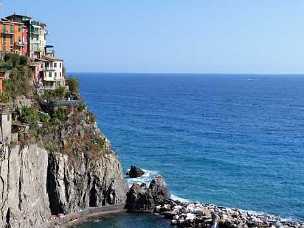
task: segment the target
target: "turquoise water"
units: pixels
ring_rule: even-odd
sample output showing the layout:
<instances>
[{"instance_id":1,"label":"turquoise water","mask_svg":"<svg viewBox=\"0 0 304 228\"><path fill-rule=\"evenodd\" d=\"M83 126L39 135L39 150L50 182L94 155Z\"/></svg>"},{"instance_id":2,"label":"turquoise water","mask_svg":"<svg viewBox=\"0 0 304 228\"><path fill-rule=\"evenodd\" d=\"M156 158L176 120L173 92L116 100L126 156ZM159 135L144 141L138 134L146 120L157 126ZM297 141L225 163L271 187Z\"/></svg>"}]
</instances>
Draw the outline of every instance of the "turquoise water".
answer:
<instances>
[{"instance_id":1,"label":"turquoise water","mask_svg":"<svg viewBox=\"0 0 304 228\"><path fill-rule=\"evenodd\" d=\"M148 170L155 171L164 176L171 190L175 195L187 199L214 203L226 206L266 212L288 217L304 219L304 158L303 154L304 144L304 77L291 76L211 75L161 75L117 74L113 75L101 74L84 74L75 74L81 81L81 93L97 117L99 125L111 141L125 169L134 164Z\"/></svg>"}]
</instances>

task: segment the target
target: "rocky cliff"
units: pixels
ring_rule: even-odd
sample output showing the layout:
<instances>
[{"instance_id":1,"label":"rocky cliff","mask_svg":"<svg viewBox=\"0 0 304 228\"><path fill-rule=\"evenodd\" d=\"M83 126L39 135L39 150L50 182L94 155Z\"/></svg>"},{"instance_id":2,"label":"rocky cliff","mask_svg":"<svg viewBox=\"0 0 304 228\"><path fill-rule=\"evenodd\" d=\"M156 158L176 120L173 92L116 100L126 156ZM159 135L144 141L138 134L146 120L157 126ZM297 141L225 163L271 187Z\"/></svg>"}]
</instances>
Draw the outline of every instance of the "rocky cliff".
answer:
<instances>
[{"instance_id":1,"label":"rocky cliff","mask_svg":"<svg viewBox=\"0 0 304 228\"><path fill-rule=\"evenodd\" d=\"M1 150L0 173L0 227L43 227L47 220L51 214L49 206L49 199L46 186L47 180L48 154L46 150L38 148L37 145L24 146L26 147L15 146L11 148L9 147L2 147Z\"/></svg>"},{"instance_id":2,"label":"rocky cliff","mask_svg":"<svg viewBox=\"0 0 304 228\"><path fill-rule=\"evenodd\" d=\"M108 205L117 205L125 203L127 187L123 175L120 163L115 154L112 150L109 142L101 133L97 127L95 122L84 122L81 124L79 119L74 119L76 114L79 118L79 113L86 113L82 116L87 116L88 111L84 111L70 114L64 123L50 129L42 128L45 133L38 131L38 138L23 137L27 139L21 143L6 145L2 145L0 153L0 227L22 228L33 227L49 227L47 225L51 215L66 214L90 207L100 207ZM42 136L45 140L39 140Z\"/></svg>"},{"instance_id":3,"label":"rocky cliff","mask_svg":"<svg viewBox=\"0 0 304 228\"><path fill-rule=\"evenodd\" d=\"M98 207L117 204L122 204L125 202L126 194L126 189L124 180L121 171L120 163L116 158L114 154L107 154L100 159L95 160L91 160L83 156L78 163L70 161L68 156L59 153L55 154L54 153L49 155L47 186L50 202L50 207L52 214L66 213L75 212L82 208L93 207Z\"/></svg>"},{"instance_id":4,"label":"rocky cliff","mask_svg":"<svg viewBox=\"0 0 304 228\"><path fill-rule=\"evenodd\" d=\"M100 207L110 205L120 205L125 203L126 198L127 186L124 180L121 165L111 147L110 143L97 126L94 115L89 111L79 94L78 80L71 78L66 78L64 86L57 85L55 89L49 90L40 86L33 78L32 72L34 61L15 54L5 54L4 59L0 59L0 70L5 73L9 69L10 75L3 81L5 89L0 95L0 227L20 228L35 227L49 227L48 223L52 215L66 214L90 207Z\"/></svg>"},{"instance_id":5,"label":"rocky cliff","mask_svg":"<svg viewBox=\"0 0 304 228\"><path fill-rule=\"evenodd\" d=\"M44 149L40 148L35 144L22 147L18 145L13 147L2 147L0 165L0 227L24 228L31 227L47 227L47 222L52 214L67 213L74 212L87 207L100 207L106 205L123 204L125 201L126 191L126 187L121 170L120 164L116 157L113 153L107 154L99 159L95 160L89 160L84 157L76 163L72 162L68 156L60 153L50 153Z\"/></svg>"}]
</instances>

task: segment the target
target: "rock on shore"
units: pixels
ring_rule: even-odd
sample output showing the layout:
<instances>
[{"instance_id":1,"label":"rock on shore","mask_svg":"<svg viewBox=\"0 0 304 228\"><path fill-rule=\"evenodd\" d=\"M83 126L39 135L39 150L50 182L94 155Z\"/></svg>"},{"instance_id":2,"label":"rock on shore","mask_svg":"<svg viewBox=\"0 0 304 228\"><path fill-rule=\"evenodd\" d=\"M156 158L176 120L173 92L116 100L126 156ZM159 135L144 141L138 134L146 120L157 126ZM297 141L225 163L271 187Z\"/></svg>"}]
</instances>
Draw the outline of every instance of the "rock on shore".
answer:
<instances>
[{"instance_id":1,"label":"rock on shore","mask_svg":"<svg viewBox=\"0 0 304 228\"><path fill-rule=\"evenodd\" d=\"M164 180L161 176L157 176L156 178L152 180L148 187L144 184L133 184L127 194L126 208L131 212L152 212L154 211L156 206L165 202L165 201L170 199L170 194L168 190L167 186Z\"/></svg>"},{"instance_id":2,"label":"rock on shore","mask_svg":"<svg viewBox=\"0 0 304 228\"><path fill-rule=\"evenodd\" d=\"M135 178L140 177L146 173L141 169L135 166L131 166L130 169L126 174L127 175L131 178Z\"/></svg>"},{"instance_id":3,"label":"rock on shore","mask_svg":"<svg viewBox=\"0 0 304 228\"><path fill-rule=\"evenodd\" d=\"M221 207L211 204L194 203L182 202L170 199L170 195L168 190L162 177L156 177L150 184L148 188L145 184L140 185L138 184L133 184L127 195L127 209L132 212L152 212L171 220L172 225L179 227L213 227L224 228L271 227L276 228L289 227L302 228L304 225L299 222L293 221L288 221L284 220L279 217L267 214L254 214L238 209Z\"/></svg>"}]
</instances>

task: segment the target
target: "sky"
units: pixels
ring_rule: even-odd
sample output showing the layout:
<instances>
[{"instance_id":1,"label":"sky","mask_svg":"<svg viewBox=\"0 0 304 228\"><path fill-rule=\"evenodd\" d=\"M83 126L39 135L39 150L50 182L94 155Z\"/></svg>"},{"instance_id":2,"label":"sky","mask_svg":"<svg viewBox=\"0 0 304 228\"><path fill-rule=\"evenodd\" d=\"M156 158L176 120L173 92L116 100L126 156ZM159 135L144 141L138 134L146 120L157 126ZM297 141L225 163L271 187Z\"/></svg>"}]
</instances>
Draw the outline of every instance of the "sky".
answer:
<instances>
[{"instance_id":1,"label":"sky","mask_svg":"<svg viewBox=\"0 0 304 228\"><path fill-rule=\"evenodd\" d=\"M2 17L14 12L29 15L48 24L49 33L48 38L49 44L55 45L57 55L65 60L65 64L69 72L96 72L181 73L245 73L268 74L284 73L299 74L304 73L304 0L298 0L132 0L0 0L1 5L0 12Z\"/></svg>"}]
</instances>

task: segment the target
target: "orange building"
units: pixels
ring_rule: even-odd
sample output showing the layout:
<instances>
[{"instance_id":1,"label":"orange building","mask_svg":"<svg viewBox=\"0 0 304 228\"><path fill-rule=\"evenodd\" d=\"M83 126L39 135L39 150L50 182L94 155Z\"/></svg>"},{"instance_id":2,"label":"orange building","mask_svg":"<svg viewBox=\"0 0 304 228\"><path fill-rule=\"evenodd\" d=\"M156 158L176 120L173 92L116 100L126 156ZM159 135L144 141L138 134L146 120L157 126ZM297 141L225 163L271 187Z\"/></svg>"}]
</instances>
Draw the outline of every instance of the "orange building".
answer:
<instances>
[{"instance_id":1,"label":"orange building","mask_svg":"<svg viewBox=\"0 0 304 228\"><path fill-rule=\"evenodd\" d=\"M24 34L24 25L21 23L4 20L0 20L0 52L6 53L7 52L11 52L19 54L24 54L24 49L26 45L25 45L23 37L24 37L23 32Z\"/></svg>"},{"instance_id":2,"label":"orange building","mask_svg":"<svg viewBox=\"0 0 304 228\"><path fill-rule=\"evenodd\" d=\"M4 91L4 86L5 72L0 72L0 93L3 93Z\"/></svg>"}]
</instances>

